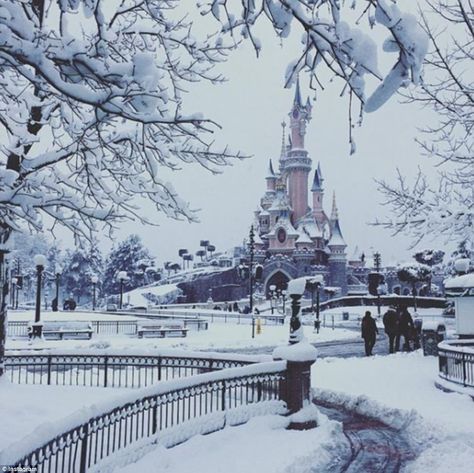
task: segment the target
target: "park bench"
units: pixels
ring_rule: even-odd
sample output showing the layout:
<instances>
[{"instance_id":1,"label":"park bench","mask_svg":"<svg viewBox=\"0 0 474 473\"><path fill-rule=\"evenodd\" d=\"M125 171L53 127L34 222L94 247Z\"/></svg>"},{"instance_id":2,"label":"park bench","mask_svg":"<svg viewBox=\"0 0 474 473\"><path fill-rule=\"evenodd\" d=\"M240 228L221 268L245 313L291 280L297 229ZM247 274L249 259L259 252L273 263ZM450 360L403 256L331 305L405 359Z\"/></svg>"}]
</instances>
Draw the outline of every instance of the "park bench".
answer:
<instances>
[{"instance_id":1,"label":"park bench","mask_svg":"<svg viewBox=\"0 0 474 473\"><path fill-rule=\"evenodd\" d=\"M185 337L187 336L188 329L181 324L170 324L165 322L143 321L137 324L137 332L138 338L151 337L156 337L163 338L168 336Z\"/></svg>"},{"instance_id":2,"label":"park bench","mask_svg":"<svg viewBox=\"0 0 474 473\"><path fill-rule=\"evenodd\" d=\"M90 322L68 321L45 321L43 324L42 333L44 338L56 340L71 339L91 339L93 332L92 326ZM32 329L29 325L28 330L29 337L31 335Z\"/></svg>"}]
</instances>

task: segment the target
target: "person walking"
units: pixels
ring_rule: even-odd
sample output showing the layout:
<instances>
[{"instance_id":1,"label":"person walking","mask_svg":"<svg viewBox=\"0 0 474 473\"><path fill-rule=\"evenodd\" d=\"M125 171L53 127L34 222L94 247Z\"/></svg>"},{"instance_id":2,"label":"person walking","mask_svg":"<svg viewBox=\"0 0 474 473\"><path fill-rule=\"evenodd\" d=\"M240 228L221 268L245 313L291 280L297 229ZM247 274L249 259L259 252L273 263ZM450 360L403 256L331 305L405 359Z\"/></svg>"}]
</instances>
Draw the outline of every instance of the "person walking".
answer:
<instances>
[{"instance_id":1,"label":"person walking","mask_svg":"<svg viewBox=\"0 0 474 473\"><path fill-rule=\"evenodd\" d=\"M375 344L376 338L377 333L378 335L378 330L375 321L372 317L370 311L366 311L361 324L361 335L364 340L365 344L365 350L366 356L372 356L372 350Z\"/></svg>"},{"instance_id":2,"label":"person walking","mask_svg":"<svg viewBox=\"0 0 474 473\"><path fill-rule=\"evenodd\" d=\"M399 334L399 318L397 313L394 307L390 305L390 307L383 317L384 330L387 335L389 339L389 353L393 353L399 350L400 335Z\"/></svg>"},{"instance_id":3,"label":"person walking","mask_svg":"<svg viewBox=\"0 0 474 473\"><path fill-rule=\"evenodd\" d=\"M404 351L411 351L410 340L413 333L415 329L413 319L406 306L400 307L399 329L400 335L404 336L404 343L403 347Z\"/></svg>"}]
</instances>

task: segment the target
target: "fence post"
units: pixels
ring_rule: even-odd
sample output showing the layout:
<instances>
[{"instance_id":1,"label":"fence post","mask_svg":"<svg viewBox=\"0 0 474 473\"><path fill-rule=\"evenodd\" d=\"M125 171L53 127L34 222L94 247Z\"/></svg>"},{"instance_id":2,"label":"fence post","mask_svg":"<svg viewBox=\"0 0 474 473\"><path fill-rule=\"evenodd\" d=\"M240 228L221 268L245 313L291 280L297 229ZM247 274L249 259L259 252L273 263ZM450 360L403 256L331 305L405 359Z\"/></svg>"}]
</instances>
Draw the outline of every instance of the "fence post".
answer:
<instances>
[{"instance_id":1,"label":"fence post","mask_svg":"<svg viewBox=\"0 0 474 473\"><path fill-rule=\"evenodd\" d=\"M48 355L47 356L47 384L50 385L51 383L51 371L52 359L52 355L50 354Z\"/></svg>"},{"instance_id":2,"label":"fence post","mask_svg":"<svg viewBox=\"0 0 474 473\"><path fill-rule=\"evenodd\" d=\"M104 387L107 387L108 383L108 355L105 355L104 360Z\"/></svg>"},{"instance_id":3,"label":"fence post","mask_svg":"<svg viewBox=\"0 0 474 473\"><path fill-rule=\"evenodd\" d=\"M224 379L222 382L222 390L221 407L222 411L225 411L226 407L225 397L226 393L226 383Z\"/></svg>"},{"instance_id":4,"label":"fence post","mask_svg":"<svg viewBox=\"0 0 474 473\"><path fill-rule=\"evenodd\" d=\"M280 347L274 350L273 356L275 360L286 360L287 364L284 387L281 393L283 399L286 403L289 414L293 414L311 404L311 367L316 360L317 351L314 347L306 342L300 342L286 347ZM294 430L304 430L312 428L316 426L316 420L292 421L288 428Z\"/></svg>"},{"instance_id":5,"label":"fence post","mask_svg":"<svg viewBox=\"0 0 474 473\"><path fill-rule=\"evenodd\" d=\"M466 387L466 365L465 354L463 351L462 356L462 360L463 378L463 386Z\"/></svg>"},{"instance_id":6,"label":"fence post","mask_svg":"<svg viewBox=\"0 0 474 473\"><path fill-rule=\"evenodd\" d=\"M89 429L89 425L87 422L83 427L84 432L84 436L82 440L81 449L80 460L79 473L85 473L87 469L87 457L88 443Z\"/></svg>"},{"instance_id":7,"label":"fence post","mask_svg":"<svg viewBox=\"0 0 474 473\"><path fill-rule=\"evenodd\" d=\"M160 355L158 358L158 381L161 381L162 377L161 369L162 367L162 358Z\"/></svg>"}]
</instances>

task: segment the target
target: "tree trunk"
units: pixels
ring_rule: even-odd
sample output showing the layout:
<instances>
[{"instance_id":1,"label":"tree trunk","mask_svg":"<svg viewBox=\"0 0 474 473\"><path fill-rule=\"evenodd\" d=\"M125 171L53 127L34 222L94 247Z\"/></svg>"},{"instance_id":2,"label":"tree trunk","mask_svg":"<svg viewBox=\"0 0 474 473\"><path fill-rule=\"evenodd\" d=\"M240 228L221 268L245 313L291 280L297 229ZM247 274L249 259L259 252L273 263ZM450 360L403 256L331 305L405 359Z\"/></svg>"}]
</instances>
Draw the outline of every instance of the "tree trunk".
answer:
<instances>
[{"instance_id":1,"label":"tree trunk","mask_svg":"<svg viewBox=\"0 0 474 473\"><path fill-rule=\"evenodd\" d=\"M4 373L5 351L5 346L7 330L7 300L9 285L5 261L7 252L3 250L0 250L0 379Z\"/></svg>"},{"instance_id":2,"label":"tree trunk","mask_svg":"<svg viewBox=\"0 0 474 473\"><path fill-rule=\"evenodd\" d=\"M413 282L412 285L412 292L414 303L414 309L415 313L417 311L416 294L416 282Z\"/></svg>"}]
</instances>

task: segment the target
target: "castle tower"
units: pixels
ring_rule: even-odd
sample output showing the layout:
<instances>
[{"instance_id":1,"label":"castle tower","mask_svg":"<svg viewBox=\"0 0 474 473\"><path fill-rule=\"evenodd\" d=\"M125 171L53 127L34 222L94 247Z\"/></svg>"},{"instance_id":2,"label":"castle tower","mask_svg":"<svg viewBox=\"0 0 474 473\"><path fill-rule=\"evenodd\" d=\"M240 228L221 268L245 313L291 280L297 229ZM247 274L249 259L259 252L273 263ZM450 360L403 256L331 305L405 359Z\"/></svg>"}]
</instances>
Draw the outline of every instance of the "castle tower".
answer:
<instances>
[{"instance_id":1,"label":"castle tower","mask_svg":"<svg viewBox=\"0 0 474 473\"><path fill-rule=\"evenodd\" d=\"M307 152L304 148L304 139L306 131L306 124L311 118L311 106L308 100L304 106L301 99L299 80L296 85L295 95L292 109L289 114L290 118L290 146L282 163L282 170L286 173L288 180L288 191L290 199L290 203L293 210L292 223L294 224L308 212L308 176L311 169L311 160L308 156Z\"/></svg>"},{"instance_id":2,"label":"castle tower","mask_svg":"<svg viewBox=\"0 0 474 473\"><path fill-rule=\"evenodd\" d=\"M331 225L331 236L328 243L328 247L330 251L328 262L329 265L330 285L341 288L341 295L347 295L347 256L345 252L347 246L342 235L340 227L336 202L335 193L333 194L333 207L330 221Z\"/></svg>"},{"instance_id":3,"label":"castle tower","mask_svg":"<svg viewBox=\"0 0 474 473\"><path fill-rule=\"evenodd\" d=\"M323 200L324 194L323 183L324 179L323 179L319 162L314 174L313 183L311 189L313 200L313 215L315 219L319 224L323 224L327 219L327 218L323 209Z\"/></svg>"},{"instance_id":4,"label":"castle tower","mask_svg":"<svg viewBox=\"0 0 474 473\"><path fill-rule=\"evenodd\" d=\"M267 192L275 192L276 186L277 177L275 174L273 167L272 161L270 158L269 162L269 166L266 178L267 188Z\"/></svg>"}]
</instances>

